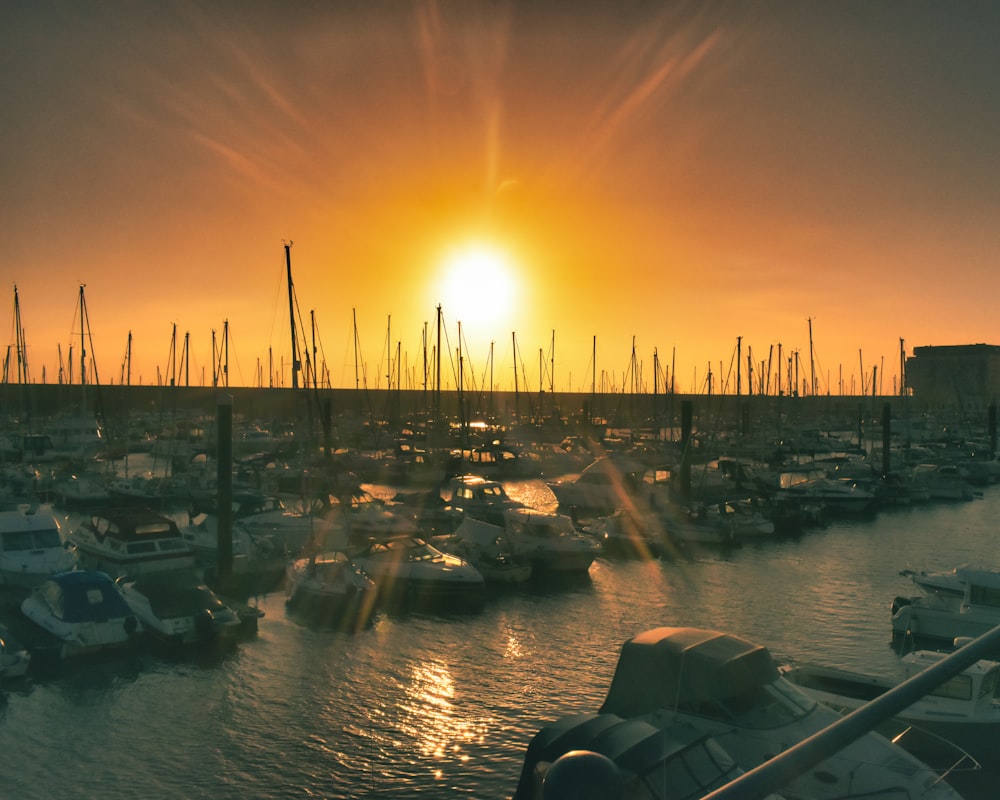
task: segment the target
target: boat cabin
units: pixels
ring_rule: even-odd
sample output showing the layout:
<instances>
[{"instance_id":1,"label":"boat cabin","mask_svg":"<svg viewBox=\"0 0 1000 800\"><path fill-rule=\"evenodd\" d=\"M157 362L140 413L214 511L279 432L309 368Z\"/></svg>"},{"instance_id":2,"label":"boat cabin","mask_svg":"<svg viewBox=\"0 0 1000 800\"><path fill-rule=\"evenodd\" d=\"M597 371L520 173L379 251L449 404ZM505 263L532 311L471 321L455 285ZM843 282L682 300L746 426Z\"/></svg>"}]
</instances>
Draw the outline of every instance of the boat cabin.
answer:
<instances>
[{"instance_id":1,"label":"boat cabin","mask_svg":"<svg viewBox=\"0 0 1000 800\"><path fill-rule=\"evenodd\" d=\"M663 709L671 710L733 724L746 728L776 728L808 714L817 703L781 677L768 649L733 635L705 629L663 627L641 633L624 644L607 697L600 711L630 718Z\"/></svg>"}]
</instances>

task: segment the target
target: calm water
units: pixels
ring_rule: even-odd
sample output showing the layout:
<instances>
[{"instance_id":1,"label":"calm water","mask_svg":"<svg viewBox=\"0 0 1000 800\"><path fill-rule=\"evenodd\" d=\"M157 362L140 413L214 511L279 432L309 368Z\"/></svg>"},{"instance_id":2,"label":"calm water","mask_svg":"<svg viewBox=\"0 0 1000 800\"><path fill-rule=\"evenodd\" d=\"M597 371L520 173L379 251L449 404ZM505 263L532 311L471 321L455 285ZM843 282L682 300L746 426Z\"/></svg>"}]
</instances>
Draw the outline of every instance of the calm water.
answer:
<instances>
[{"instance_id":1,"label":"calm water","mask_svg":"<svg viewBox=\"0 0 1000 800\"><path fill-rule=\"evenodd\" d=\"M644 629L668 624L720 628L768 645L777 657L807 658L870 671L893 671L898 664L890 646L889 601L913 586L897 572L906 566L944 570L964 561L994 565L999 486L973 502L882 513L876 520L837 523L796 540L770 541L724 554L705 552L674 562L597 561L586 582L560 587L519 589L492 596L480 614L380 616L373 628L355 636L311 629L287 617L281 591L259 598L265 613L258 636L227 654L168 659L145 653L121 660L73 665L12 693L0 711L0 748L5 764L0 796L15 798L89 797L116 798L310 798L439 797L506 798L513 794L526 745L541 726L565 714L594 710L602 702L623 641ZM541 505L551 504L551 496L539 481L508 485L511 494ZM969 800L995 795L971 785L960 787Z\"/></svg>"}]
</instances>

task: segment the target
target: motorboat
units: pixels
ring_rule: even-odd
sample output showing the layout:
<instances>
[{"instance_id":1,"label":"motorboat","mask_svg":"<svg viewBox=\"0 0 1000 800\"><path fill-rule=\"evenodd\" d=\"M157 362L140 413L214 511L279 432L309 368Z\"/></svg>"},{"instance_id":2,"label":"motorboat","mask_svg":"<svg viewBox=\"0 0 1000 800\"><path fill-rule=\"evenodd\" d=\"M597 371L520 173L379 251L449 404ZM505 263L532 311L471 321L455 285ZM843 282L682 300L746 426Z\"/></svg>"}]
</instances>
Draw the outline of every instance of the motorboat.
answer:
<instances>
[{"instance_id":1,"label":"motorboat","mask_svg":"<svg viewBox=\"0 0 1000 800\"><path fill-rule=\"evenodd\" d=\"M922 578L918 581L924 589L935 584L941 589L909 597L896 596L890 604L891 622L894 636L923 641L933 640L946 645L953 645L956 639L978 637L1000 624L1000 570L980 568L963 565L955 568L954 575L947 579L939 572L935 579ZM956 594L960 586L962 595Z\"/></svg>"},{"instance_id":2,"label":"motorboat","mask_svg":"<svg viewBox=\"0 0 1000 800\"><path fill-rule=\"evenodd\" d=\"M463 515L483 519L491 514L502 513L509 509L518 508L524 505L509 496L501 482L476 475L467 474L454 477L449 481L450 504L453 508L458 509Z\"/></svg>"},{"instance_id":3,"label":"motorboat","mask_svg":"<svg viewBox=\"0 0 1000 800\"><path fill-rule=\"evenodd\" d=\"M114 582L106 573L91 568L57 573L42 581L20 605L21 613L36 626L55 640L59 656L66 657L90 654L132 645L143 632L143 627Z\"/></svg>"},{"instance_id":4,"label":"motorboat","mask_svg":"<svg viewBox=\"0 0 1000 800\"><path fill-rule=\"evenodd\" d=\"M594 560L602 554L603 549L598 539L576 529L572 518L564 514L543 512L528 508L515 508L507 511L503 516L507 541L511 543L512 553L529 558L535 573L587 573Z\"/></svg>"},{"instance_id":5,"label":"motorboat","mask_svg":"<svg viewBox=\"0 0 1000 800\"><path fill-rule=\"evenodd\" d=\"M925 491L931 500L955 501L965 501L973 499L974 495L973 489L964 470L956 464L932 464L919 464L913 467L911 481L916 486Z\"/></svg>"},{"instance_id":6,"label":"motorboat","mask_svg":"<svg viewBox=\"0 0 1000 800\"><path fill-rule=\"evenodd\" d=\"M646 488L643 479L646 468L641 462L609 456L602 456L591 463L576 476L566 476L545 482L556 498L560 508L567 509L573 508L585 512L610 514L619 507L634 505L637 498L643 498Z\"/></svg>"},{"instance_id":7,"label":"motorboat","mask_svg":"<svg viewBox=\"0 0 1000 800\"><path fill-rule=\"evenodd\" d=\"M377 584L379 604L391 606L402 605L407 606L444 603L449 603L455 608L479 604L484 598L484 578L473 566L460 557L442 552L421 537L402 535L383 539L371 539L366 543L352 547L347 554L353 562Z\"/></svg>"},{"instance_id":8,"label":"motorboat","mask_svg":"<svg viewBox=\"0 0 1000 800\"><path fill-rule=\"evenodd\" d=\"M31 507L26 510L0 511L0 586L31 589L51 574L72 569L75 563L75 556L65 545L61 537L58 521L52 513Z\"/></svg>"},{"instance_id":9,"label":"motorboat","mask_svg":"<svg viewBox=\"0 0 1000 800\"><path fill-rule=\"evenodd\" d=\"M242 623L239 613L225 603L194 572L159 572L132 578L127 576L118 578L116 584L129 607L142 624L147 634L159 642L174 646L185 646L234 641L241 628Z\"/></svg>"},{"instance_id":10,"label":"motorboat","mask_svg":"<svg viewBox=\"0 0 1000 800\"><path fill-rule=\"evenodd\" d=\"M22 678L26 675L30 666L31 654L18 638L12 633L7 625L0 624L0 681L5 680Z\"/></svg>"},{"instance_id":11,"label":"motorboat","mask_svg":"<svg viewBox=\"0 0 1000 800\"><path fill-rule=\"evenodd\" d=\"M970 753L976 760L993 759L1000 736L1000 662L980 660L917 700L880 728L881 732L891 739L912 725ZM818 700L844 713L857 709L895 687L900 681L910 677L939 662L947 655L938 651L916 650L901 656L902 674L896 677L866 674L844 669L811 663L785 665L781 669L782 676L803 689Z\"/></svg>"},{"instance_id":12,"label":"motorboat","mask_svg":"<svg viewBox=\"0 0 1000 800\"><path fill-rule=\"evenodd\" d=\"M623 644L614 676L599 714L640 721L668 736L681 725L690 725L699 735L715 740L743 771L750 771L794 745L816 735L843 717L782 677L768 649L736 635L690 627L661 627L640 633ZM780 791L790 797L817 800L860 797L959 798L959 794L932 769L900 747L872 731L825 758L818 766L789 779Z\"/></svg>"},{"instance_id":13,"label":"motorboat","mask_svg":"<svg viewBox=\"0 0 1000 800\"><path fill-rule=\"evenodd\" d=\"M488 584L513 584L522 583L530 579L533 573L533 562L524 554L515 553L504 526L466 516L452 533L434 537L433 543L445 552L451 553L464 559L474 566Z\"/></svg>"},{"instance_id":14,"label":"motorboat","mask_svg":"<svg viewBox=\"0 0 1000 800\"><path fill-rule=\"evenodd\" d=\"M788 469L778 475L776 496L794 499L801 503L821 504L827 514L849 516L862 516L875 514L879 507L879 498L876 488L867 481L854 476L830 477L824 469Z\"/></svg>"},{"instance_id":15,"label":"motorboat","mask_svg":"<svg viewBox=\"0 0 1000 800\"><path fill-rule=\"evenodd\" d=\"M342 551L328 551L289 561L286 570L286 605L288 610L320 626L353 631L362 629L371 623L377 608L377 587L374 581L354 564Z\"/></svg>"},{"instance_id":16,"label":"motorboat","mask_svg":"<svg viewBox=\"0 0 1000 800\"><path fill-rule=\"evenodd\" d=\"M68 540L76 554L79 565L84 568L104 571L113 577L125 575L133 577L154 572L194 568L196 563L195 550L181 534L175 521L171 518L145 508L125 509L118 508L95 512L82 520L68 536Z\"/></svg>"}]
</instances>

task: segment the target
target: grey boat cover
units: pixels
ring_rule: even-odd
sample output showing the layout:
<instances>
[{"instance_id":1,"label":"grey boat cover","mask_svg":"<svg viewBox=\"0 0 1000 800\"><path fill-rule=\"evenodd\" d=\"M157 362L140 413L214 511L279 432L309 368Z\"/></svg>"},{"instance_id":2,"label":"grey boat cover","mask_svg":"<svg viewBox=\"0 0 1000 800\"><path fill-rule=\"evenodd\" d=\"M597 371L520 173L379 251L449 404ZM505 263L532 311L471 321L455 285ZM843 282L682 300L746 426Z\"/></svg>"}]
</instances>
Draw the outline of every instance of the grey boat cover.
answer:
<instances>
[{"instance_id":1,"label":"grey boat cover","mask_svg":"<svg viewBox=\"0 0 1000 800\"><path fill-rule=\"evenodd\" d=\"M663 627L641 633L624 644L608 694L600 712L630 718L659 709L694 709L713 700L738 697L777 680L779 673L767 649L736 636L705 629Z\"/></svg>"}]
</instances>

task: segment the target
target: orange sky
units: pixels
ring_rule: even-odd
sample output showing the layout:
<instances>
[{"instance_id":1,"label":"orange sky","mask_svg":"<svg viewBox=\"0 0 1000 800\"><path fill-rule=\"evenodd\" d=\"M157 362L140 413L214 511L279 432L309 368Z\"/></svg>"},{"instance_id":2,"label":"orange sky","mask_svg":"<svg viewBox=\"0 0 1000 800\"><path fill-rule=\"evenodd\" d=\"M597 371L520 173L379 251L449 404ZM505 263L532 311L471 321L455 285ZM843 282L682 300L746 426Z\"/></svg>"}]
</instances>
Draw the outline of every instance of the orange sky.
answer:
<instances>
[{"instance_id":1,"label":"orange sky","mask_svg":"<svg viewBox=\"0 0 1000 800\"><path fill-rule=\"evenodd\" d=\"M858 390L877 365L884 393L894 392L901 337L907 346L996 342L998 207L998 13L992 4L533 2L84 2L8 3L3 13L0 83L0 235L7 345L16 343L12 295L18 290L31 380L53 382L79 351L78 286L84 285L99 380L119 383L130 331L133 384L167 378L173 325L179 360L188 333L190 383L211 381L212 340L229 320L231 383L268 383L269 358L288 386L290 341L283 243L290 240L298 311L335 386L354 386L356 340L367 385L384 388L400 352L404 386L420 386L424 329L441 303L449 353L463 347L466 380L513 389L516 336L520 386L589 391L594 374L605 388L629 387L633 341L644 391L652 391L654 350L680 391L703 391L710 366L716 391L734 389L737 338L745 364L800 353L802 380L809 374L809 319L819 391ZM483 273L469 280L466 301L443 278L450 252L477 241L503 254L517 290L504 314L502 287Z\"/></svg>"}]
</instances>

